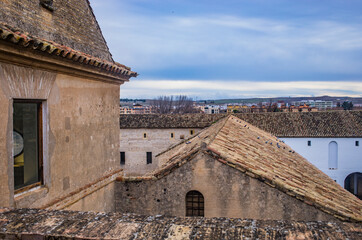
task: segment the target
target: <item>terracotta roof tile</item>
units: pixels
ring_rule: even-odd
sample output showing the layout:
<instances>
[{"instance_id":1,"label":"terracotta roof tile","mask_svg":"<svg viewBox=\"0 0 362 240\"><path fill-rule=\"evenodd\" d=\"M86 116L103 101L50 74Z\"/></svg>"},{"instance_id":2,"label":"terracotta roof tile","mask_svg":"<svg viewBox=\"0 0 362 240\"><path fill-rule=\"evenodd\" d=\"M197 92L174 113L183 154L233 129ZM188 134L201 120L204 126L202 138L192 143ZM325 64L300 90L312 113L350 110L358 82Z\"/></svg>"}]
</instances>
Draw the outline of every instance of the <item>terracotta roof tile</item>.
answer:
<instances>
[{"instance_id":1,"label":"terracotta roof tile","mask_svg":"<svg viewBox=\"0 0 362 240\"><path fill-rule=\"evenodd\" d=\"M279 137L362 137L362 111L327 111L323 112L309 112L273 113L235 114L235 116Z\"/></svg>"},{"instance_id":2,"label":"terracotta roof tile","mask_svg":"<svg viewBox=\"0 0 362 240\"><path fill-rule=\"evenodd\" d=\"M99 69L100 71L104 71L116 76L136 77L137 73L130 70L130 68L123 65L119 63L112 62L100 59L73 49L66 46L61 45L57 43L29 35L29 34L21 31L21 30L13 28L3 23L0 23L0 40L6 41L17 45L24 48L28 48L47 53L47 54L60 57L67 60L72 60L78 63Z\"/></svg>"},{"instance_id":3,"label":"terracotta roof tile","mask_svg":"<svg viewBox=\"0 0 362 240\"><path fill-rule=\"evenodd\" d=\"M279 137L362 137L362 111L331 111L329 112L314 112L268 113L248 113L232 114L246 121L258 127ZM228 116L225 114L151 114L138 115L129 114L120 116L120 129L135 128L204 128L209 126L213 123L222 118Z\"/></svg>"},{"instance_id":4,"label":"terracotta roof tile","mask_svg":"<svg viewBox=\"0 0 362 240\"><path fill-rule=\"evenodd\" d=\"M0 238L9 239L59 239L211 239L316 239L362 239L362 233L361 224L352 223L307 222L239 219L237 218L209 218L191 217L181 218L177 217L153 216L145 216L115 213L103 213L68 211L50 211L34 209L21 209L9 210L0 213Z\"/></svg>"},{"instance_id":5,"label":"terracotta roof tile","mask_svg":"<svg viewBox=\"0 0 362 240\"><path fill-rule=\"evenodd\" d=\"M226 116L225 114L120 114L120 128L156 128L204 128L209 126L213 123Z\"/></svg>"}]
</instances>

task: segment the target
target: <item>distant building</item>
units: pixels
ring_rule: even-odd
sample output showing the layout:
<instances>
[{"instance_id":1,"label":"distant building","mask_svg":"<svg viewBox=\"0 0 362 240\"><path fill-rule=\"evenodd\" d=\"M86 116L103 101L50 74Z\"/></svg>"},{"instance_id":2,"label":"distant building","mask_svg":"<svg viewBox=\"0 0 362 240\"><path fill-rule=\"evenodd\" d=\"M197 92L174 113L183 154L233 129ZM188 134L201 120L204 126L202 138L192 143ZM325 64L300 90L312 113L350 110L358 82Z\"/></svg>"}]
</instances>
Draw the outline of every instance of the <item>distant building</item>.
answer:
<instances>
[{"instance_id":1,"label":"distant building","mask_svg":"<svg viewBox=\"0 0 362 240\"><path fill-rule=\"evenodd\" d=\"M298 102L294 102L294 106L295 105L299 107L300 106L307 106L311 108L315 108L321 111L323 111L331 109L334 107L333 102L334 101L330 101L314 100L303 100Z\"/></svg>"},{"instance_id":2,"label":"distant building","mask_svg":"<svg viewBox=\"0 0 362 240\"><path fill-rule=\"evenodd\" d=\"M159 164L155 156L164 151L169 147L184 141L212 123L226 116L222 114L154 114L152 115L120 115L120 146L121 158L120 160L121 166L124 170L124 174L128 176L139 176L157 168Z\"/></svg>"},{"instance_id":3,"label":"distant building","mask_svg":"<svg viewBox=\"0 0 362 240\"><path fill-rule=\"evenodd\" d=\"M135 104L132 106L121 106L120 109L120 114L152 114L156 113L156 112L152 106L144 106L140 104Z\"/></svg>"},{"instance_id":4,"label":"distant building","mask_svg":"<svg viewBox=\"0 0 362 240\"><path fill-rule=\"evenodd\" d=\"M209 114L219 114L220 112L220 108L219 106L211 105L206 105L208 106L204 106L202 110L204 113Z\"/></svg>"}]
</instances>

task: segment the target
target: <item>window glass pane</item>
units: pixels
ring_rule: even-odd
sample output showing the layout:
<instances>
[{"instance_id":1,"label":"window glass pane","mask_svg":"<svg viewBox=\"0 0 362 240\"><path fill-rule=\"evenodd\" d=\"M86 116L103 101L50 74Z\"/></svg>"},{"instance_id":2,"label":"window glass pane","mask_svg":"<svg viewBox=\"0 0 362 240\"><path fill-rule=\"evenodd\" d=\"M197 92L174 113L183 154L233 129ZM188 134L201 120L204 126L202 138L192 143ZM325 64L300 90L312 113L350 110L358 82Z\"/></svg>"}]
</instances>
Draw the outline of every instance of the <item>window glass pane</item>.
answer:
<instances>
[{"instance_id":1,"label":"window glass pane","mask_svg":"<svg viewBox=\"0 0 362 240\"><path fill-rule=\"evenodd\" d=\"M15 102L13 106L14 111L13 114L13 137L14 147L13 151L14 155L14 188L17 189L40 181L39 160L39 121L38 117L39 113L39 103L19 103Z\"/></svg>"},{"instance_id":2,"label":"window glass pane","mask_svg":"<svg viewBox=\"0 0 362 240\"><path fill-rule=\"evenodd\" d=\"M120 152L120 163L121 165L125 165L125 152Z\"/></svg>"},{"instance_id":3,"label":"window glass pane","mask_svg":"<svg viewBox=\"0 0 362 240\"><path fill-rule=\"evenodd\" d=\"M147 152L147 164L152 164L152 152Z\"/></svg>"}]
</instances>

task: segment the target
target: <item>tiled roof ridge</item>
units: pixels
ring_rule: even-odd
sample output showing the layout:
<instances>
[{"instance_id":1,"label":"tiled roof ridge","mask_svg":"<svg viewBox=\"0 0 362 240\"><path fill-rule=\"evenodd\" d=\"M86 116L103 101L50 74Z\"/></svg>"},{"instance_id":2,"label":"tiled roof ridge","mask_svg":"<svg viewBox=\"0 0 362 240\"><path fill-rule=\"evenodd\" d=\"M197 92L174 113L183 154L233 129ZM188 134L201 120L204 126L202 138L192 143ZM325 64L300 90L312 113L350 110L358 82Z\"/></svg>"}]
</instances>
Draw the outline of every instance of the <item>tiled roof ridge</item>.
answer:
<instances>
[{"instance_id":1,"label":"tiled roof ridge","mask_svg":"<svg viewBox=\"0 0 362 240\"><path fill-rule=\"evenodd\" d=\"M182 144L184 144L184 143L189 141L194 138L199 137L197 136L201 133L199 132L196 133L196 134L176 144L171 146L165 150L157 154L156 157L157 157L168 151L173 149ZM225 120L227 116L226 116L222 118L217 120L216 121L215 123ZM205 128L206 129L210 128L214 123L212 123L211 125ZM225 123L223 124L222 125L217 132L220 131L220 130ZM212 139L214 139L216 135L214 135ZM210 138L209 140L211 140Z\"/></svg>"},{"instance_id":2,"label":"tiled roof ridge","mask_svg":"<svg viewBox=\"0 0 362 240\"><path fill-rule=\"evenodd\" d=\"M86 65L91 66L110 73L116 75L124 75L128 77L136 77L138 74L126 66L116 62L110 62L73 49L69 47L61 45L52 41L33 36L17 28L10 26L5 23L0 22L0 39L20 46L26 48L30 48L39 51L47 53L50 55L62 57L63 59L72 60L75 62Z\"/></svg>"}]
</instances>

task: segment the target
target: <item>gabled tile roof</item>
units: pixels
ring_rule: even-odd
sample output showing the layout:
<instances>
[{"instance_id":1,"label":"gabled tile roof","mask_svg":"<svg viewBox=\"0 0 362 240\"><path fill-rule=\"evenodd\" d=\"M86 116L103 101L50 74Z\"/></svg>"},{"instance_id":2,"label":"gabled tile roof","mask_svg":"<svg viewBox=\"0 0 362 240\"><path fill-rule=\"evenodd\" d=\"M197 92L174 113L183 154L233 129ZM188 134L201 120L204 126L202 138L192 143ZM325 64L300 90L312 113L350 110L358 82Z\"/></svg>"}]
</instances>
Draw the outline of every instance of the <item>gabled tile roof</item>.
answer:
<instances>
[{"instance_id":1,"label":"gabled tile roof","mask_svg":"<svg viewBox=\"0 0 362 240\"><path fill-rule=\"evenodd\" d=\"M258 127L279 137L334 137L362 137L362 111L330 111L326 112L308 112L274 113L248 113L232 114L246 121ZM137 115L130 114L126 115L120 115L120 129L137 128L202 128L207 127L216 121L228 115L224 114L167 114Z\"/></svg>"},{"instance_id":2,"label":"gabled tile roof","mask_svg":"<svg viewBox=\"0 0 362 240\"><path fill-rule=\"evenodd\" d=\"M205 129L188 141L178 145L159 155L159 162L165 163L160 169L146 175L145 177L132 179L136 181L149 180L156 180L169 174L174 170L190 160L201 151L206 153L213 157L217 160L267 184L268 185L319 209L340 219L346 221L362 221L362 201L344 189L325 174L276 137L234 116L230 116ZM126 182L129 179L118 179Z\"/></svg>"},{"instance_id":3,"label":"gabled tile roof","mask_svg":"<svg viewBox=\"0 0 362 240\"><path fill-rule=\"evenodd\" d=\"M104 71L109 73L115 76L124 76L128 78L137 76L137 73L130 70L130 68L118 63L106 61L75 50L66 46L63 46L57 43L31 36L27 33L21 31L21 30L13 28L3 23L0 23L0 40L5 41L12 43L21 47L35 50L46 53L50 55L62 58L65 60L71 60L77 63L99 69L100 71Z\"/></svg>"},{"instance_id":4,"label":"gabled tile roof","mask_svg":"<svg viewBox=\"0 0 362 240\"><path fill-rule=\"evenodd\" d=\"M264 220L256 220L232 218L209 218L191 217L181 218L177 217L153 216L145 216L116 213L103 213L68 211L50 211L35 209L0 209L0 238L5 239L123 239L205 239L213 240L226 239L240 240L245 239L337 239L362 239L361 225L355 223L319 222L307 222Z\"/></svg>"}]
</instances>

